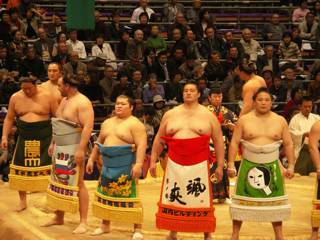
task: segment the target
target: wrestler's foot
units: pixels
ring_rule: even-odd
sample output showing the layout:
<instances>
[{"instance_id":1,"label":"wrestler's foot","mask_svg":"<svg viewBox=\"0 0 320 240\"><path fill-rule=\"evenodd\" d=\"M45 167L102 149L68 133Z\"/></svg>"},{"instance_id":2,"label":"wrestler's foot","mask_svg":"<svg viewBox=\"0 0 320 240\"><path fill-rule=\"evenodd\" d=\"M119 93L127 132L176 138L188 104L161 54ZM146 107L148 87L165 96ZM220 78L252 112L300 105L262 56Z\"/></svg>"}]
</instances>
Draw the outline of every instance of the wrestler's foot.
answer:
<instances>
[{"instance_id":1,"label":"wrestler's foot","mask_svg":"<svg viewBox=\"0 0 320 240\"><path fill-rule=\"evenodd\" d=\"M143 236L141 232L135 232L133 235L132 240L143 240Z\"/></svg>"},{"instance_id":2,"label":"wrestler's foot","mask_svg":"<svg viewBox=\"0 0 320 240\"><path fill-rule=\"evenodd\" d=\"M43 227L49 227L55 225L62 225L65 223L63 222L65 221L61 220L55 218L42 225L40 226Z\"/></svg>"},{"instance_id":3,"label":"wrestler's foot","mask_svg":"<svg viewBox=\"0 0 320 240\"><path fill-rule=\"evenodd\" d=\"M21 212L27 208L27 204L23 202L20 202L19 204L14 211L19 213L20 212Z\"/></svg>"},{"instance_id":4,"label":"wrestler's foot","mask_svg":"<svg viewBox=\"0 0 320 240\"><path fill-rule=\"evenodd\" d=\"M177 235L178 234L174 233L171 232L166 238L166 240L177 240Z\"/></svg>"},{"instance_id":5,"label":"wrestler's foot","mask_svg":"<svg viewBox=\"0 0 320 240\"><path fill-rule=\"evenodd\" d=\"M107 228L103 227L100 227L96 229L89 235L94 236L96 236L101 235L107 233L108 233L110 232L110 228L108 226Z\"/></svg>"},{"instance_id":6,"label":"wrestler's foot","mask_svg":"<svg viewBox=\"0 0 320 240\"><path fill-rule=\"evenodd\" d=\"M318 240L318 231L314 232L316 231L312 231L311 240Z\"/></svg>"},{"instance_id":7,"label":"wrestler's foot","mask_svg":"<svg viewBox=\"0 0 320 240\"><path fill-rule=\"evenodd\" d=\"M211 233L204 233L204 240L212 240Z\"/></svg>"},{"instance_id":8,"label":"wrestler's foot","mask_svg":"<svg viewBox=\"0 0 320 240\"><path fill-rule=\"evenodd\" d=\"M226 202L226 198L219 198L218 201L218 203L225 203Z\"/></svg>"},{"instance_id":9,"label":"wrestler's foot","mask_svg":"<svg viewBox=\"0 0 320 240\"><path fill-rule=\"evenodd\" d=\"M80 223L78 227L71 233L76 234L83 234L87 232L87 228L86 224L82 223Z\"/></svg>"},{"instance_id":10,"label":"wrestler's foot","mask_svg":"<svg viewBox=\"0 0 320 240\"><path fill-rule=\"evenodd\" d=\"M232 234L231 240L239 240L239 234L233 233Z\"/></svg>"}]
</instances>

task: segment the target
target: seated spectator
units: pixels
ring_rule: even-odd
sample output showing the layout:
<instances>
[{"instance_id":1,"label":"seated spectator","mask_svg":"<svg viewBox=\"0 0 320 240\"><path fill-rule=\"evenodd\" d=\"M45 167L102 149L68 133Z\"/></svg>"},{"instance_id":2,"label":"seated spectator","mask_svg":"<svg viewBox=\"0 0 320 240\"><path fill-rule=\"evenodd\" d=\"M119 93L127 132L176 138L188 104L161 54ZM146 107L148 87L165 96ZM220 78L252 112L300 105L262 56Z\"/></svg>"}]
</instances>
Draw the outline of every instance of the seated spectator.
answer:
<instances>
[{"instance_id":1,"label":"seated spectator","mask_svg":"<svg viewBox=\"0 0 320 240\"><path fill-rule=\"evenodd\" d=\"M177 28L180 29L181 33L181 37L184 38L187 30L189 28L187 24L187 22L185 18L183 13L181 12L177 12L176 14L175 21L169 26L168 31L168 40L173 40L173 30Z\"/></svg>"},{"instance_id":2,"label":"seated spectator","mask_svg":"<svg viewBox=\"0 0 320 240\"><path fill-rule=\"evenodd\" d=\"M317 74L320 70L320 59L316 59L318 60L315 60L311 67L310 72L309 78L310 80L314 80L315 79Z\"/></svg>"},{"instance_id":3,"label":"seated spectator","mask_svg":"<svg viewBox=\"0 0 320 240\"><path fill-rule=\"evenodd\" d=\"M156 52L164 51L167 50L167 46L166 42L162 36L160 36L159 31L159 26L157 25L152 25L151 28L150 36L148 38L146 42L147 47L155 49Z\"/></svg>"},{"instance_id":4,"label":"seated spectator","mask_svg":"<svg viewBox=\"0 0 320 240\"><path fill-rule=\"evenodd\" d=\"M165 93L167 101L173 101L179 103L183 102L182 101L182 95L183 89L182 82L184 77L182 73L178 70L176 70L172 75L171 79L173 80L166 82L165 87Z\"/></svg>"},{"instance_id":5,"label":"seated spectator","mask_svg":"<svg viewBox=\"0 0 320 240\"><path fill-rule=\"evenodd\" d=\"M308 5L307 0L302 0L299 5L299 7L294 10L292 14L292 22L302 22L305 18L305 17L310 10L308 9Z\"/></svg>"},{"instance_id":6,"label":"seated spectator","mask_svg":"<svg viewBox=\"0 0 320 240\"><path fill-rule=\"evenodd\" d=\"M208 26L205 31L206 36L201 42L201 46L200 51L203 58L208 59L211 54L213 51L217 51L219 52L221 57L224 58L226 57L226 47L225 43L222 38L218 37L216 33L216 29L212 26Z\"/></svg>"},{"instance_id":7,"label":"seated spectator","mask_svg":"<svg viewBox=\"0 0 320 240\"><path fill-rule=\"evenodd\" d=\"M244 49L241 43L233 38L233 35L231 31L227 31L224 35L224 39L226 46L226 50L230 52L230 48L235 47L237 48L238 52L238 56L241 58L244 54Z\"/></svg>"},{"instance_id":8,"label":"seated spectator","mask_svg":"<svg viewBox=\"0 0 320 240\"><path fill-rule=\"evenodd\" d=\"M12 8L9 10L10 20L11 29L14 28L15 28L20 31L23 32L25 32L26 28L26 26L20 18L18 9L16 8Z\"/></svg>"},{"instance_id":9,"label":"seated spectator","mask_svg":"<svg viewBox=\"0 0 320 240\"><path fill-rule=\"evenodd\" d=\"M177 13L180 12L184 13L184 8L183 4L177 2L179 1L175 0L168 0L168 3L165 3L163 7L163 22L174 22Z\"/></svg>"},{"instance_id":10,"label":"seated spectator","mask_svg":"<svg viewBox=\"0 0 320 240\"><path fill-rule=\"evenodd\" d=\"M242 100L242 95L243 81L239 78L240 77L236 75L231 79L233 80L232 85L228 91L227 96L228 101L231 102L233 102L240 103L238 102ZM235 112L241 112L238 110L240 110L238 105L237 105L232 109L231 110Z\"/></svg>"},{"instance_id":11,"label":"seated spectator","mask_svg":"<svg viewBox=\"0 0 320 240\"><path fill-rule=\"evenodd\" d=\"M209 104L208 100L209 92L210 94L210 89L208 88L206 79L202 78L197 81L198 87L200 91L200 95L199 102L203 105L207 106Z\"/></svg>"},{"instance_id":12,"label":"seated spectator","mask_svg":"<svg viewBox=\"0 0 320 240\"><path fill-rule=\"evenodd\" d=\"M62 32L62 33L66 34L66 29L65 25L63 25L61 21L61 17L58 13L54 13L52 17L52 23L48 24L47 30L48 36L48 37L52 39L56 39L58 35L58 34Z\"/></svg>"},{"instance_id":13,"label":"seated spectator","mask_svg":"<svg viewBox=\"0 0 320 240\"><path fill-rule=\"evenodd\" d=\"M166 51L162 51L157 54L157 56L156 60L153 64L152 68L152 72L156 74L158 78L159 81L163 81L168 82L170 81L170 75L168 66L167 61L167 53Z\"/></svg>"},{"instance_id":14,"label":"seated spectator","mask_svg":"<svg viewBox=\"0 0 320 240\"><path fill-rule=\"evenodd\" d=\"M70 58L70 56L68 52L68 48L66 42L65 42L62 41L57 44L57 53L52 59L53 62L57 62L58 63L62 66L68 62L69 62Z\"/></svg>"},{"instance_id":15,"label":"seated spectator","mask_svg":"<svg viewBox=\"0 0 320 240\"><path fill-rule=\"evenodd\" d=\"M13 32L12 31L13 39L9 45L9 54L12 58L16 59L18 63L21 61L25 54L26 46L26 45L23 39L22 33L18 30L17 30Z\"/></svg>"},{"instance_id":16,"label":"seated spectator","mask_svg":"<svg viewBox=\"0 0 320 240\"><path fill-rule=\"evenodd\" d=\"M271 67L269 66L265 66L262 71L261 74L262 78L265 80L267 88L270 89L272 87L273 81L273 72Z\"/></svg>"},{"instance_id":17,"label":"seated spectator","mask_svg":"<svg viewBox=\"0 0 320 240\"><path fill-rule=\"evenodd\" d=\"M84 71L80 70L79 70L76 78L78 79L80 83L79 87L79 91L87 97L91 102L96 104L100 104L104 103L103 95L102 90L98 84L91 80L90 76L85 74ZM95 116L99 116L96 113L96 107L95 110Z\"/></svg>"},{"instance_id":18,"label":"seated spectator","mask_svg":"<svg viewBox=\"0 0 320 240\"><path fill-rule=\"evenodd\" d=\"M320 1L316 1L315 5L314 6L314 11L313 13L317 22L319 23L320 21Z\"/></svg>"},{"instance_id":19,"label":"seated spectator","mask_svg":"<svg viewBox=\"0 0 320 240\"><path fill-rule=\"evenodd\" d=\"M202 65L198 65L194 68L193 73L192 79L195 81L199 81L197 80L204 78L206 79L204 68Z\"/></svg>"},{"instance_id":20,"label":"seated spectator","mask_svg":"<svg viewBox=\"0 0 320 240\"><path fill-rule=\"evenodd\" d=\"M225 65L228 73L234 70L239 64L241 60L241 58L238 51L238 48L234 46L233 46L229 48L228 53L226 59L226 63Z\"/></svg>"},{"instance_id":21,"label":"seated spectator","mask_svg":"<svg viewBox=\"0 0 320 240\"><path fill-rule=\"evenodd\" d=\"M139 0L139 7L138 7L135 9L134 10L131 17L130 23L140 23L139 18L140 14L143 12L147 12L149 19L151 16L154 12L151 8L148 7L148 1L146 0Z\"/></svg>"},{"instance_id":22,"label":"seated spectator","mask_svg":"<svg viewBox=\"0 0 320 240\"><path fill-rule=\"evenodd\" d=\"M298 107L301 100L303 94L302 90L298 87L295 87L291 90L290 95L290 99L284 107L283 110L283 115L288 121L291 111L292 113L292 110Z\"/></svg>"},{"instance_id":23,"label":"seated spectator","mask_svg":"<svg viewBox=\"0 0 320 240\"><path fill-rule=\"evenodd\" d=\"M114 102L115 102L116 98L120 95L126 95L132 98L133 98L132 86L131 85L129 82L129 78L127 73L120 73L118 77L119 81L119 83L115 85L112 91L111 96L111 101Z\"/></svg>"},{"instance_id":24,"label":"seated spectator","mask_svg":"<svg viewBox=\"0 0 320 240\"><path fill-rule=\"evenodd\" d=\"M153 101L154 96L159 95L163 98L165 98L165 94L163 86L157 83L157 76L153 73L148 75L148 83L143 92L143 99L144 103L152 103Z\"/></svg>"},{"instance_id":25,"label":"seated spectator","mask_svg":"<svg viewBox=\"0 0 320 240\"><path fill-rule=\"evenodd\" d=\"M301 53L297 44L293 42L292 41L291 33L287 32L285 33L284 34L282 40L279 46L279 56L280 60L288 60L292 62L296 62L297 59L301 58Z\"/></svg>"},{"instance_id":26,"label":"seated spectator","mask_svg":"<svg viewBox=\"0 0 320 240\"><path fill-rule=\"evenodd\" d=\"M153 98L152 102L153 104L153 108L155 109L155 113L151 122L155 130L155 132L157 132L159 128L161 120L163 116L169 109L166 105L165 101L161 95L155 95Z\"/></svg>"},{"instance_id":27,"label":"seated spectator","mask_svg":"<svg viewBox=\"0 0 320 240\"><path fill-rule=\"evenodd\" d=\"M134 99L142 99L143 97L143 90L144 84L142 80L142 73L141 71L137 69L138 70L133 71L131 78L132 78L132 90Z\"/></svg>"},{"instance_id":28,"label":"seated spectator","mask_svg":"<svg viewBox=\"0 0 320 240\"><path fill-rule=\"evenodd\" d=\"M104 60L115 69L117 68L117 64L116 61L115 63L116 57L109 43L105 42L104 43L104 39L103 35L98 35L96 38L96 43L97 44L93 45L91 52L92 50L92 56L97 57L98 57Z\"/></svg>"},{"instance_id":29,"label":"seated spectator","mask_svg":"<svg viewBox=\"0 0 320 240\"><path fill-rule=\"evenodd\" d=\"M263 33L264 40L269 41L280 41L282 38L283 33L287 30L286 29L285 25L280 23L280 19L279 14L276 13L272 14L272 15L270 23L269 23L264 26Z\"/></svg>"},{"instance_id":30,"label":"seated spectator","mask_svg":"<svg viewBox=\"0 0 320 240\"><path fill-rule=\"evenodd\" d=\"M308 95L311 97L312 101L317 102L315 101L319 102L320 96L320 71L319 71L315 74L315 78L312 80L311 81L308 87Z\"/></svg>"},{"instance_id":31,"label":"seated spectator","mask_svg":"<svg viewBox=\"0 0 320 240\"><path fill-rule=\"evenodd\" d=\"M156 60L156 53L155 49L147 47L145 50L145 55L142 63L145 67L146 73L147 75L153 72L153 66Z\"/></svg>"},{"instance_id":32,"label":"seated spectator","mask_svg":"<svg viewBox=\"0 0 320 240\"><path fill-rule=\"evenodd\" d=\"M137 24L133 26L133 32L135 32L137 30L141 30L143 33L143 40L147 40L150 35L150 27L148 23L149 22L149 18L147 13L146 12L142 12L139 16L139 24Z\"/></svg>"},{"instance_id":33,"label":"seated spectator","mask_svg":"<svg viewBox=\"0 0 320 240\"><path fill-rule=\"evenodd\" d=\"M94 13L95 19L95 25L94 30L91 34L89 40L96 40L96 36L101 35L99 36L104 36L106 33L106 26L105 22L101 19L101 13L97 10L96 9Z\"/></svg>"},{"instance_id":34,"label":"seated spectator","mask_svg":"<svg viewBox=\"0 0 320 240\"><path fill-rule=\"evenodd\" d=\"M122 34L125 30L125 29L124 25L120 23L120 15L118 11L113 11L112 14L112 19L110 23L106 25L106 35L107 40L112 41L117 41L121 39L121 32Z\"/></svg>"},{"instance_id":35,"label":"seated spectator","mask_svg":"<svg viewBox=\"0 0 320 240\"><path fill-rule=\"evenodd\" d=\"M172 32L172 40L176 42L170 47L170 52L172 56L176 49L177 48L182 48L185 55L187 51L187 42L183 37L180 29L178 28L174 28Z\"/></svg>"},{"instance_id":36,"label":"seated spectator","mask_svg":"<svg viewBox=\"0 0 320 240\"><path fill-rule=\"evenodd\" d=\"M127 53L127 49L128 43L130 39L130 36L128 32L126 31L124 31L120 33L120 41L118 45L117 51L116 52L117 54L117 58L121 60L128 60Z\"/></svg>"},{"instance_id":37,"label":"seated spectator","mask_svg":"<svg viewBox=\"0 0 320 240\"><path fill-rule=\"evenodd\" d=\"M186 17L188 21L188 23L195 23L199 21L199 15L201 7L201 0L193 0L193 5L191 9L190 7L186 13Z\"/></svg>"},{"instance_id":38,"label":"seated spectator","mask_svg":"<svg viewBox=\"0 0 320 240\"><path fill-rule=\"evenodd\" d=\"M139 119L139 120L143 122L144 120L144 108L142 99L140 99L136 98L135 101L133 111L133 115Z\"/></svg>"},{"instance_id":39,"label":"seated spectator","mask_svg":"<svg viewBox=\"0 0 320 240\"><path fill-rule=\"evenodd\" d=\"M43 61L39 59L36 55L34 47L28 47L26 55L26 57L21 63L21 65L20 72L22 76L27 76L31 75L36 77L42 80L45 78L46 74L44 66Z\"/></svg>"},{"instance_id":40,"label":"seated spectator","mask_svg":"<svg viewBox=\"0 0 320 240\"><path fill-rule=\"evenodd\" d=\"M3 104L9 104L10 97L16 92L20 90L19 83L14 80L14 74L3 69L1 69L0 76L0 103Z\"/></svg>"},{"instance_id":41,"label":"seated spectator","mask_svg":"<svg viewBox=\"0 0 320 240\"><path fill-rule=\"evenodd\" d=\"M34 46L36 53L40 58L43 61L47 63L51 62L52 57L51 54L53 50L53 47L54 43L52 39L48 38L44 28L39 28L38 31L39 40L37 40L34 44Z\"/></svg>"},{"instance_id":42,"label":"seated spectator","mask_svg":"<svg viewBox=\"0 0 320 240\"><path fill-rule=\"evenodd\" d=\"M23 21L26 27L25 28L23 34L24 35L29 39L34 39L38 37L37 35L37 31L39 27L42 27L42 23L41 19L37 16L36 15L37 12L33 9L28 9L26 13L26 17Z\"/></svg>"},{"instance_id":43,"label":"seated spectator","mask_svg":"<svg viewBox=\"0 0 320 240\"><path fill-rule=\"evenodd\" d=\"M291 93L292 89L297 87L302 89L302 85L301 81L297 80L296 77L296 70L294 66L288 65L284 65L283 68L283 82L285 86L287 91L286 98L287 101L290 100Z\"/></svg>"},{"instance_id":44,"label":"seated spectator","mask_svg":"<svg viewBox=\"0 0 320 240\"><path fill-rule=\"evenodd\" d=\"M113 88L117 83L115 79L114 78L114 70L112 66L110 65L106 65L104 69L104 76L99 82L100 87L102 91L102 95L104 100L104 103L109 104L111 103L111 95Z\"/></svg>"},{"instance_id":45,"label":"seated spectator","mask_svg":"<svg viewBox=\"0 0 320 240\"><path fill-rule=\"evenodd\" d=\"M305 17L305 20L299 24L300 34L301 38L305 40L315 40L316 38L317 32L319 31L318 28L318 22L316 21L314 16L313 13L309 12L308 12Z\"/></svg>"},{"instance_id":46,"label":"seated spectator","mask_svg":"<svg viewBox=\"0 0 320 240\"><path fill-rule=\"evenodd\" d=\"M174 52L173 55L171 55L168 61L167 65L169 73L169 74L173 72L175 70L179 68L185 61L185 55L183 49L179 47L177 47Z\"/></svg>"},{"instance_id":47,"label":"seated spectator","mask_svg":"<svg viewBox=\"0 0 320 240\"><path fill-rule=\"evenodd\" d=\"M179 69L183 75L184 75L187 80L191 80L193 78L194 70L197 66L201 65L201 63L198 59L197 61L195 56L190 54L191 55L187 55L186 60L185 62L180 65Z\"/></svg>"},{"instance_id":48,"label":"seated spectator","mask_svg":"<svg viewBox=\"0 0 320 240\"><path fill-rule=\"evenodd\" d=\"M77 51L72 51L70 55L70 61L67 63L63 65L63 70L64 74L71 76L75 75L74 76L78 75L79 71L82 71L84 75L87 75L87 65L79 60L79 56Z\"/></svg>"},{"instance_id":49,"label":"seated spectator","mask_svg":"<svg viewBox=\"0 0 320 240\"><path fill-rule=\"evenodd\" d=\"M192 30L190 29L188 29L186 33L185 40L187 46L186 55L193 55L197 58L195 59L200 59L201 57L201 56L198 44L199 43L195 42L195 36Z\"/></svg>"},{"instance_id":50,"label":"seated spectator","mask_svg":"<svg viewBox=\"0 0 320 240\"><path fill-rule=\"evenodd\" d=\"M126 50L127 58L130 60L138 61L143 60L144 54L145 44L143 40L143 36L144 36L143 32L140 30L136 30L134 33L134 37L133 39L129 39Z\"/></svg>"},{"instance_id":51,"label":"seated spectator","mask_svg":"<svg viewBox=\"0 0 320 240\"><path fill-rule=\"evenodd\" d=\"M31 9L35 7L35 3L34 5L33 1L29 0L20 0L19 9L19 15L23 18L25 18L27 14L27 12L30 8Z\"/></svg>"},{"instance_id":52,"label":"seated spectator","mask_svg":"<svg viewBox=\"0 0 320 240\"><path fill-rule=\"evenodd\" d=\"M269 66L274 73L277 74L280 72L279 65L279 61L277 57L275 56L273 46L271 45L266 45L264 49L264 55L258 56L256 64L258 74L261 75L262 73L262 71L265 66Z\"/></svg>"},{"instance_id":53,"label":"seated spectator","mask_svg":"<svg viewBox=\"0 0 320 240\"><path fill-rule=\"evenodd\" d=\"M0 69L4 69L10 72L13 71L18 71L19 69L19 62L17 61L8 54L8 50L5 44L0 44Z\"/></svg>"},{"instance_id":54,"label":"seated spectator","mask_svg":"<svg viewBox=\"0 0 320 240\"><path fill-rule=\"evenodd\" d=\"M208 59L208 62L204 70L205 72L206 79L210 82L219 81L223 81L227 75L227 73L225 65L220 61L220 53L216 51L213 51Z\"/></svg>"},{"instance_id":55,"label":"seated spectator","mask_svg":"<svg viewBox=\"0 0 320 240\"><path fill-rule=\"evenodd\" d=\"M130 76L132 76L133 72L137 70L141 71L142 75L143 81L145 80L147 75L146 71L146 67L144 65L141 61L133 60L129 60L129 62L125 64L121 69L120 67L120 71L123 72L127 73L130 79Z\"/></svg>"},{"instance_id":56,"label":"seated spectator","mask_svg":"<svg viewBox=\"0 0 320 240\"><path fill-rule=\"evenodd\" d=\"M71 44L67 42L67 38L65 33L63 32L61 32L57 34L56 42L54 43L52 53L52 57L55 57L58 53L58 45L60 42L64 42L66 44L67 48L68 55L69 54L70 54L72 50L72 48Z\"/></svg>"},{"instance_id":57,"label":"seated spectator","mask_svg":"<svg viewBox=\"0 0 320 240\"><path fill-rule=\"evenodd\" d=\"M199 13L199 19L196 23L195 21L194 28L193 28L196 38L194 38L198 41L202 41L206 36L206 29L209 27L213 27L213 21L211 17L210 16L208 9L202 8Z\"/></svg>"},{"instance_id":58,"label":"seated spectator","mask_svg":"<svg viewBox=\"0 0 320 240\"><path fill-rule=\"evenodd\" d=\"M1 17L0 26L0 40L1 40L5 43L9 43L11 40L10 31L11 27L10 22L10 17L7 11L5 10L4 10L0 12L0 19Z\"/></svg>"},{"instance_id":59,"label":"seated spectator","mask_svg":"<svg viewBox=\"0 0 320 240\"><path fill-rule=\"evenodd\" d=\"M296 43L298 46L300 50L302 46L302 39L300 35L300 33L301 33L299 28L297 27L293 27L292 30L291 34L292 40L292 42Z\"/></svg>"},{"instance_id":60,"label":"seated spectator","mask_svg":"<svg viewBox=\"0 0 320 240\"><path fill-rule=\"evenodd\" d=\"M258 54L261 50L262 49L260 45L256 40L252 38L252 33L250 29L249 28L245 28L242 32L242 38L240 39L240 43L241 43L244 49L244 53L250 56L250 60L256 63Z\"/></svg>"},{"instance_id":61,"label":"seated spectator","mask_svg":"<svg viewBox=\"0 0 320 240\"><path fill-rule=\"evenodd\" d=\"M67 44L70 44L72 48L72 52L73 51L79 52L78 53L79 58L84 59L88 56L87 55L85 47L83 42L78 40L77 37L77 31L75 30L70 30L69 33L69 39L67 40Z\"/></svg>"},{"instance_id":62,"label":"seated spectator","mask_svg":"<svg viewBox=\"0 0 320 240\"><path fill-rule=\"evenodd\" d=\"M286 98L287 90L284 85L282 79L280 75L276 75L273 79L273 83L271 87L269 88L270 92L273 96L274 99L272 100L275 102L286 102ZM275 105L277 106L273 106L275 111L277 111L282 110L283 106L281 105Z\"/></svg>"}]
</instances>

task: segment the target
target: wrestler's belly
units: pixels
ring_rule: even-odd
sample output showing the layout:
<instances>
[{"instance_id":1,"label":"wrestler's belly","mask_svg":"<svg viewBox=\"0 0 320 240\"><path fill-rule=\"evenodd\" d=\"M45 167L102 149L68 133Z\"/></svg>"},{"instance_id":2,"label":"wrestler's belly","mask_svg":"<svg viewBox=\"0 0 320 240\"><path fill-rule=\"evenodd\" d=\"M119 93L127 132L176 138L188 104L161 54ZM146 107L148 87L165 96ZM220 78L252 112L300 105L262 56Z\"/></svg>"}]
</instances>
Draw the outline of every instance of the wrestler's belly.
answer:
<instances>
[{"instance_id":1,"label":"wrestler's belly","mask_svg":"<svg viewBox=\"0 0 320 240\"><path fill-rule=\"evenodd\" d=\"M27 122L31 122L44 121L50 119L49 114L39 114L31 112L20 116L19 118L23 121Z\"/></svg>"}]
</instances>

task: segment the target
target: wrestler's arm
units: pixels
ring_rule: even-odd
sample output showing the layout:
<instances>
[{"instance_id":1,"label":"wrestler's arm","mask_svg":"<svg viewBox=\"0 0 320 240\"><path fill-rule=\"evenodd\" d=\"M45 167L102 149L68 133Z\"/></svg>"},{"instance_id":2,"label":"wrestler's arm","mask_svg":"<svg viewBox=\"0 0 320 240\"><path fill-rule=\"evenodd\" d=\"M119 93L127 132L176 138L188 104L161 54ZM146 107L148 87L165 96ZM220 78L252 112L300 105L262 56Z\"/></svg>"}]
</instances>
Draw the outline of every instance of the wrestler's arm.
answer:
<instances>
[{"instance_id":1,"label":"wrestler's arm","mask_svg":"<svg viewBox=\"0 0 320 240\"><path fill-rule=\"evenodd\" d=\"M232 178L235 174L235 168L234 161L238 152L238 148L242 137L243 127L243 117L238 121L232 136L232 139L229 145L228 154L228 173Z\"/></svg>"},{"instance_id":2,"label":"wrestler's arm","mask_svg":"<svg viewBox=\"0 0 320 240\"><path fill-rule=\"evenodd\" d=\"M99 155L99 150L97 144L94 144L94 146L89 157L86 167L86 171L88 174L92 174L93 172L93 167L94 163L97 159ZM102 123L99 135L96 142L103 144L105 140L106 136L104 133L104 126L107 124L108 120L108 119Z\"/></svg>"},{"instance_id":3,"label":"wrestler's arm","mask_svg":"<svg viewBox=\"0 0 320 240\"><path fill-rule=\"evenodd\" d=\"M284 149L288 162L287 177L292 177L294 172L294 151L293 142L290 133L288 125L286 121L283 117L280 117L280 120L281 118L283 128L282 133L282 138Z\"/></svg>"},{"instance_id":4,"label":"wrestler's arm","mask_svg":"<svg viewBox=\"0 0 320 240\"><path fill-rule=\"evenodd\" d=\"M4 122L3 126L3 130L1 142L1 146L3 149L7 149L8 134L9 134L13 124L14 120L16 116L15 107L16 96L14 93L10 99L8 109Z\"/></svg>"},{"instance_id":5,"label":"wrestler's arm","mask_svg":"<svg viewBox=\"0 0 320 240\"><path fill-rule=\"evenodd\" d=\"M320 156L318 148L318 146L320 139L320 123L319 121L313 125L310 131L309 138L309 149L312 160L316 168L318 176L319 179L320 175Z\"/></svg>"},{"instance_id":6,"label":"wrestler's arm","mask_svg":"<svg viewBox=\"0 0 320 240\"><path fill-rule=\"evenodd\" d=\"M218 165L218 167L222 169L224 164L224 154L225 156L224 149L224 144L222 132L219 121L218 120L213 114L210 114L210 116L212 124L211 138L212 138L214 145L215 152Z\"/></svg>"},{"instance_id":7,"label":"wrestler's arm","mask_svg":"<svg viewBox=\"0 0 320 240\"><path fill-rule=\"evenodd\" d=\"M155 137L153 144L151 153L150 168L150 172L151 176L156 177L156 162L159 156L163 150L165 142L161 139L161 137L166 135L166 126L168 118L168 116L172 110L166 112L163 117L161 121L159 129Z\"/></svg>"},{"instance_id":8,"label":"wrestler's arm","mask_svg":"<svg viewBox=\"0 0 320 240\"><path fill-rule=\"evenodd\" d=\"M56 117L57 110L59 106L57 99L52 95L50 95L51 104L50 105L50 112L52 117Z\"/></svg>"},{"instance_id":9,"label":"wrestler's arm","mask_svg":"<svg viewBox=\"0 0 320 240\"><path fill-rule=\"evenodd\" d=\"M87 145L90 139L92 130L93 130L94 120L94 113L93 108L91 103L87 98L86 100L79 103L78 114L79 119L80 123L83 128L82 130L81 137L78 149L77 150L76 156L75 156L78 163L82 163L80 162L84 160L84 155L87 148Z\"/></svg>"},{"instance_id":10,"label":"wrestler's arm","mask_svg":"<svg viewBox=\"0 0 320 240\"><path fill-rule=\"evenodd\" d=\"M240 117L248 113L252 110L253 101L252 96L253 98L253 89L247 86L244 86L243 89L243 108L241 110L239 117Z\"/></svg>"},{"instance_id":11,"label":"wrestler's arm","mask_svg":"<svg viewBox=\"0 0 320 240\"><path fill-rule=\"evenodd\" d=\"M132 170L132 177L135 178L139 178L141 174L142 168L143 162L144 164L145 155L147 147L147 135L146 130L143 124L137 119L136 118L134 126L131 130L132 135L136 146L136 162Z\"/></svg>"}]
</instances>

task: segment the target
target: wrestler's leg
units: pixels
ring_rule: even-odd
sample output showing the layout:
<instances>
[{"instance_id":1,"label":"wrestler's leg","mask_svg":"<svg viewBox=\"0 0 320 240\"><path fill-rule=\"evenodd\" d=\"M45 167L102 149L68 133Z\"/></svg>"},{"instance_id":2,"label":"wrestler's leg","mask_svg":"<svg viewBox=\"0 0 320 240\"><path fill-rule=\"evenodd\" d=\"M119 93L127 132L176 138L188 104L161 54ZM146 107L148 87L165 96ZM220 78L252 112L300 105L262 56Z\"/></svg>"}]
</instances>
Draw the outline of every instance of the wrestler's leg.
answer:
<instances>
[{"instance_id":1,"label":"wrestler's leg","mask_svg":"<svg viewBox=\"0 0 320 240\"><path fill-rule=\"evenodd\" d=\"M238 240L239 238L239 233L242 225L242 221L234 220L233 221L233 230L231 239L234 240Z\"/></svg>"},{"instance_id":2,"label":"wrestler's leg","mask_svg":"<svg viewBox=\"0 0 320 240\"><path fill-rule=\"evenodd\" d=\"M275 238L277 240L282 240L284 239L282 229L282 222L272 222L273 230L274 228Z\"/></svg>"},{"instance_id":3,"label":"wrestler's leg","mask_svg":"<svg viewBox=\"0 0 320 240\"><path fill-rule=\"evenodd\" d=\"M64 212L59 210L56 210L55 213L55 217L46 223L40 226L43 227L49 227L55 225L63 225L64 223Z\"/></svg>"},{"instance_id":4,"label":"wrestler's leg","mask_svg":"<svg viewBox=\"0 0 320 240\"><path fill-rule=\"evenodd\" d=\"M210 232L205 232L204 235L204 240L212 240L212 237Z\"/></svg>"},{"instance_id":5,"label":"wrestler's leg","mask_svg":"<svg viewBox=\"0 0 320 240\"><path fill-rule=\"evenodd\" d=\"M319 228L317 227L313 227L312 230L311 240L318 240L318 232Z\"/></svg>"},{"instance_id":6,"label":"wrestler's leg","mask_svg":"<svg viewBox=\"0 0 320 240\"><path fill-rule=\"evenodd\" d=\"M26 209L27 207L27 199L26 192L24 191L19 191L19 198L20 200L19 204L15 210L16 212L20 212Z\"/></svg>"},{"instance_id":7,"label":"wrestler's leg","mask_svg":"<svg viewBox=\"0 0 320 240\"><path fill-rule=\"evenodd\" d=\"M134 233L132 239L133 240L141 240L143 239L142 230L142 224L134 224Z\"/></svg>"},{"instance_id":8,"label":"wrestler's leg","mask_svg":"<svg viewBox=\"0 0 320 240\"><path fill-rule=\"evenodd\" d=\"M111 232L110 231L110 221L104 220L103 220L100 227L94 230L91 234L93 236L101 235L102 234Z\"/></svg>"},{"instance_id":9,"label":"wrestler's leg","mask_svg":"<svg viewBox=\"0 0 320 240\"><path fill-rule=\"evenodd\" d=\"M84 183L84 164L85 163L81 164L79 174L79 180L78 184L79 188L79 195L78 193L79 199L79 205L80 219L80 223L78 227L72 232L75 234L81 234L86 232L87 230L87 217L88 211L89 197L88 192Z\"/></svg>"},{"instance_id":10,"label":"wrestler's leg","mask_svg":"<svg viewBox=\"0 0 320 240\"><path fill-rule=\"evenodd\" d=\"M173 231L170 231L169 235L167 236L167 240L177 240L177 232Z\"/></svg>"}]
</instances>

